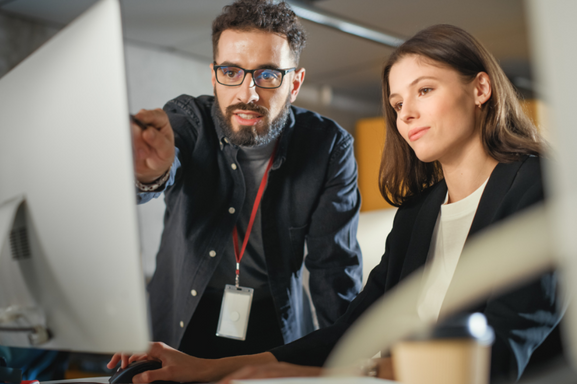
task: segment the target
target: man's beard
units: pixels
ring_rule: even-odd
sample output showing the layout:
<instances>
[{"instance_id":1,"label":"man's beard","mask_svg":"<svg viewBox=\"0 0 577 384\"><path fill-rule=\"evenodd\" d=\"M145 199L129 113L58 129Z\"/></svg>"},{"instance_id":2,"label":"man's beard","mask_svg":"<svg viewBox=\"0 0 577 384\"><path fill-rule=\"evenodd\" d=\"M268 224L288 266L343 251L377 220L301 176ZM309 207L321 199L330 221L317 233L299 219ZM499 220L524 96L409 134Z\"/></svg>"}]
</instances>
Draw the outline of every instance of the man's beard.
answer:
<instances>
[{"instance_id":1,"label":"man's beard","mask_svg":"<svg viewBox=\"0 0 577 384\"><path fill-rule=\"evenodd\" d=\"M281 133L287 121L289 115L290 99L290 92L287 98L285 104L277 116L270 123L270 113L267 108L251 103L247 104L241 102L227 107L225 112L226 116L222 113L215 89L216 120L221 127L225 135L232 144L249 147L265 145L275 140ZM256 112L264 118L258 123L251 126L240 125L238 131L234 131L232 127L232 118L234 110L252 111Z\"/></svg>"}]
</instances>

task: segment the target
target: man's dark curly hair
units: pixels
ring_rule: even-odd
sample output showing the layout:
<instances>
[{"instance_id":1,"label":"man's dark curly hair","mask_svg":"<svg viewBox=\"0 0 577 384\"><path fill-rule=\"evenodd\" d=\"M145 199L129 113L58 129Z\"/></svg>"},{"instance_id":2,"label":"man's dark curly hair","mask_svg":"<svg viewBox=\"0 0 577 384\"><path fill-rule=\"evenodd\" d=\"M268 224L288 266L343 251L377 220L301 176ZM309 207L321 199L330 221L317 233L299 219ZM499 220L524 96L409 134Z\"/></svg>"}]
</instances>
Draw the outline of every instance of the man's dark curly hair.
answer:
<instances>
[{"instance_id":1,"label":"man's dark curly hair","mask_svg":"<svg viewBox=\"0 0 577 384\"><path fill-rule=\"evenodd\" d=\"M223 31L229 29L244 31L254 30L254 29L282 35L287 38L290 47L296 63L298 64L301 52L305 45L306 41L306 33L292 9L284 1L277 3L270 0L237 0L233 4L225 6L222 12L213 22L212 27L213 58L216 58L220 36Z\"/></svg>"}]
</instances>

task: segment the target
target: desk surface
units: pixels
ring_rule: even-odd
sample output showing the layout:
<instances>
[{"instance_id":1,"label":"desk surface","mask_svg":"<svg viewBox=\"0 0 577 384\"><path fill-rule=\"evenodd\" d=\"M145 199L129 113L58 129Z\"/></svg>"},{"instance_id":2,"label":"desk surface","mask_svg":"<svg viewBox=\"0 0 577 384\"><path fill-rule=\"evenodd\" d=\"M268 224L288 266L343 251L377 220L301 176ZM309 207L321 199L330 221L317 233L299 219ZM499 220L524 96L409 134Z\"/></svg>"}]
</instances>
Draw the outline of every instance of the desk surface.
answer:
<instances>
[{"instance_id":1,"label":"desk surface","mask_svg":"<svg viewBox=\"0 0 577 384\"><path fill-rule=\"evenodd\" d=\"M401 384L395 381L386 380L369 377L312 377L308 378L287 378L269 379L247 380L235 381L239 384ZM108 384L109 375L105 377L100 377L52 381L47 381L41 383L43 384L62 384L85 383L103 383Z\"/></svg>"},{"instance_id":2,"label":"desk surface","mask_svg":"<svg viewBox=\"0 0 577 384\"><path fill-rule=\"evenodd\" d=\"M235 383L242 384L400 384L399 382L369 377L311 377L305 378L285 378L269 379L247 380L243 380L235 381Z\"/></svg>"}]
</instances>

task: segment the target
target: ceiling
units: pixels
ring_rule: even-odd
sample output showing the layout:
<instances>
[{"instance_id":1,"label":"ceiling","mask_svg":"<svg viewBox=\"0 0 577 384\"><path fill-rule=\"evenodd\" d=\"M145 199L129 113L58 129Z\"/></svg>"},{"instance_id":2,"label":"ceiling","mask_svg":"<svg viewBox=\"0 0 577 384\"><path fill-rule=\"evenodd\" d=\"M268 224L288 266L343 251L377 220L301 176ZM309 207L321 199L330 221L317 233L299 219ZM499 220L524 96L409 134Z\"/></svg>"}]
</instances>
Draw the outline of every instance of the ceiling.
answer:
<instances>
[{"instance_id":1,"label":"ceiling","mask_svg":"<svg viewBox=\"0 0 577 384\"><path fill-rule=\"evenodd\" d=\"M319 0L310 3L316 7L372 28L404 38L409 37L426 26L441 23L453 24L464 28L478 38L497 58L508 75L523 92L531 88L531 75L530 56L523 0L517 0L402 0ZM303 20L303 24L308 33L308 42L299 63L307 69L307 84L315 86L329 86L333 93L354 101L351 105L360 107L366 105L368 110L380 110L380 68L392 50L388 47L317 24ZM125 37L131 43L148 45L179 52L201 60L212 61L211 32L211 22L229 0L121 0ZM0 0L0 11L38 20L57 26L63 26L90 6L95 0Z\"/></svg>"}]
</instances>

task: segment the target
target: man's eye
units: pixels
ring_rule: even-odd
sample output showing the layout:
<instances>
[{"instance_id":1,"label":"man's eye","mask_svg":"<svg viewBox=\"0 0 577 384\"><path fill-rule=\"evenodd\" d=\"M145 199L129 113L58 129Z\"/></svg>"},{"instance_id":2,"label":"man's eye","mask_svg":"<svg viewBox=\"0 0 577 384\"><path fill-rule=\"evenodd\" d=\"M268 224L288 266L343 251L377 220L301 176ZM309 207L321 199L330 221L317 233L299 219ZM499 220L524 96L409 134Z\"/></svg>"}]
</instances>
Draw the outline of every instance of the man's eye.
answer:
<instances>
[{"instance_id":1,"label":"man's eye","mask_svg":"<svg viewBox=\"0 0 577 384\"><path fill-rule=\"evenodd\" d=\"M239 75L240 71L238 69L230 68L222 68L221 70L224 76L228 77L233 78Z\"/></svg>"},{"instance_id":2,"label":"man's eye","mask_svg":"<svg viewBox=\"0 0 577 384\"><path fill-rule=\"evenodd\" d=\"M277 74L271 71L265 71L261 73L260 76L263 80L272 80L277 78Z\"/></svg>"}]
</instances>

